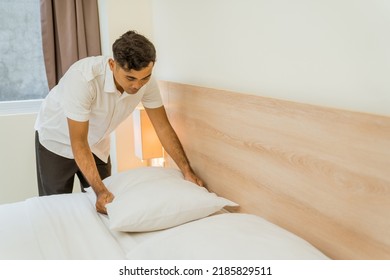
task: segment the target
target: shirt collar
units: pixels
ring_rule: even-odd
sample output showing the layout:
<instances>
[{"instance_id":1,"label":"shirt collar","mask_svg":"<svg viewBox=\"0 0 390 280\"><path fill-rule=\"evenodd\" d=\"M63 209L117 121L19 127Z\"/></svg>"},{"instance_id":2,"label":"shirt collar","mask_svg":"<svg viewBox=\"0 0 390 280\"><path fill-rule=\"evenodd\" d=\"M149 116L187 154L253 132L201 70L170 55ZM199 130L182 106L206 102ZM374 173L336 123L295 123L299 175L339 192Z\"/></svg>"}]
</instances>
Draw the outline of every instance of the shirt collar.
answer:
<instances>
[{"instance_id":1,"label":"shirt collar","mask_svg":"<svg viewBox=\"0 0 390 280\"><path fill-rule=\"evenodd\" d=\"M110 68L109 65L108 61L107 61L105 73L104 90L105 92L114 93L118 92L118 91L115 84L114 80L113 73Z\"/></svg>"}]
</instances>

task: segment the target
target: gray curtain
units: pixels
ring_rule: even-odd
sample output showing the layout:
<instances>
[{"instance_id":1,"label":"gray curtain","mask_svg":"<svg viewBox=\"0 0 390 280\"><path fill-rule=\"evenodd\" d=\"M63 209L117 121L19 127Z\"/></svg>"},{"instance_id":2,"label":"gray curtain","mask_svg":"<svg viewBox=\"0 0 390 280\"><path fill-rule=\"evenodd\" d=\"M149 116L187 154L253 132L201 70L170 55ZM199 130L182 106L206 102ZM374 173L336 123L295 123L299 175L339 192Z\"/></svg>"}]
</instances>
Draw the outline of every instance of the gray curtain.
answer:
<instances>
[{"instance_id":1,"label":"gray curtain","mask_svg":"<svg viewBox=\"0 0 390 280\"><path fill-rule=\"evenodd\" d=\"M46 71L49 89L55 86L66 71L73 63L82 58L101 54L100 36L98 10L97 0L41 0L41 21L43 48Z\"/></svg>"}]
</instances>

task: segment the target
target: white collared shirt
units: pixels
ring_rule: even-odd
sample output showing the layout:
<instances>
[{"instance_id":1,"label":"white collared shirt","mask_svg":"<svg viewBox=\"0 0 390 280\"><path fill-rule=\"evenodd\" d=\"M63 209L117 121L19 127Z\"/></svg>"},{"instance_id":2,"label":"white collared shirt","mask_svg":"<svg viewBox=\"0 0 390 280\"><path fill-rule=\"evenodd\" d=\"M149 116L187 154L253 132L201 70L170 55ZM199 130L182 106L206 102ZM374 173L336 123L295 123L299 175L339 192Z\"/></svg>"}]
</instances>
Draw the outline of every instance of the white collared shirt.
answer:
<instances>
[{"instance_id":1,"label":"white collared shirt","mask_svg":"<svg viewBox=\"0 0 390 280\"><path fill-rule=\"evenodd\" d=\"M66 158L74 158L71 147L68 127L67 118L77 121L89 121L88 141L92 152L103 161L107 162L110 149L109 135L116 129L119 124L129 116L140 102L147 108L156 108L163 105L157 82L152 78L135 94L120 93L114 84L113 74L108 65L109 57L98 56L85 58L73 64L55 87L49 93L42 104L34 127L39 133L40 143L47 149Z\"/></svg>"}]
</instances>

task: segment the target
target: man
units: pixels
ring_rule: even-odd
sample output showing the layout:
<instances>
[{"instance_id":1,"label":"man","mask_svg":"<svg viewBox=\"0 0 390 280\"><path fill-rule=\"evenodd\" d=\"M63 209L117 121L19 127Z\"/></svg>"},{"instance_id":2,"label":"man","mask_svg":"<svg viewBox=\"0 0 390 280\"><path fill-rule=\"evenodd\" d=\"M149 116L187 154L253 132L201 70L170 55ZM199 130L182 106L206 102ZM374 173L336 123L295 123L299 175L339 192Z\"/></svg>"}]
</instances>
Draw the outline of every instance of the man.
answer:
<instances>
[{"instance_id":1,"label":"man","mask_svg":"<svg viewBox=\"0 0 390 280\"><path fill-rule=\"evenodd\" d=\"M36 158L39 196L72 192L74 175L77 174L83 188L91 186L97 195L96 206L97 212L106 213L105 205L113 200L113 194L107 189L102 180L111 175L111 167L109 155L109 134L124 120L130 115L138 104L142 103L165 149L182 171L185 179L202 186L203 182L193 171L177 136L168 120L156 82L152 77L152 72L156 59L156 53L153 44L145 37L130 30L113 43L113 58L100 56L85 58L72 65L59 82L49 93L43 102L35 125L36 133Z\"/></svg>"}]
</instances>

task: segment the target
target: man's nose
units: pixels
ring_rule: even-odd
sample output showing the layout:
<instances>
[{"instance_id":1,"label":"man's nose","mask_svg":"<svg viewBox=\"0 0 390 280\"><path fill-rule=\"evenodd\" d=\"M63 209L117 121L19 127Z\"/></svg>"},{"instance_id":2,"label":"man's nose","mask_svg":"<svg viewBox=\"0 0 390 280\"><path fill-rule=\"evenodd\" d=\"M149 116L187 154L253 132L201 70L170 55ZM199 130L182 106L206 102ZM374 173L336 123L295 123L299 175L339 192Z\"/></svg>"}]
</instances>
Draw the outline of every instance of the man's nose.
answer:
<instances>
[{"instance_id":1,"label":"man's nose","mask_svg":"<svg viewBox=\"0 0 390 280\"><path fill-rule=\"evenodd\" d=\"M132 84L133 88L140 89L142 86L142 82L140 81L134 81L133 86Z\"/></svg>"}]
</instances>

